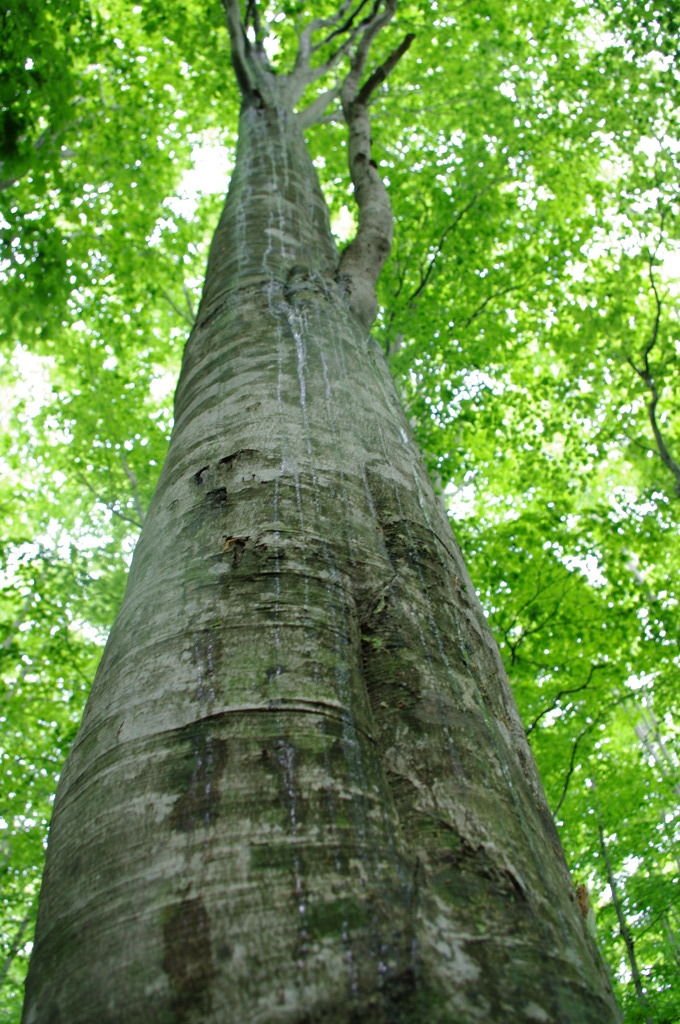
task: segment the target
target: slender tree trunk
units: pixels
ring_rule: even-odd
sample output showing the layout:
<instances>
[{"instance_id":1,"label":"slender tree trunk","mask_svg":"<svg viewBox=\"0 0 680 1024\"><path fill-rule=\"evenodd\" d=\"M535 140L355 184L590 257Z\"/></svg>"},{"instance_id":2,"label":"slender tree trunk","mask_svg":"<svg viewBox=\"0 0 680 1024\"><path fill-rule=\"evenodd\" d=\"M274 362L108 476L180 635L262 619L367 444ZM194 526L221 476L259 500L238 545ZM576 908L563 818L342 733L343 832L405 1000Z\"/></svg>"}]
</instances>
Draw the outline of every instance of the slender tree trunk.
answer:
<instances>
[{"instance_id":1,"label":"slender tree trunk","mask_svg":"<svg viewBox=\"0 0 680 1024\"><path fill-rule=\"evenodd\" d=\"M134 557L128 587L58 792L25 1005L24 1024L248 1024L276 1022L472 1024L476 1022L610 1022L619 1019L594 947L583 925L557 837L499 658L442 507L427 478L380 351L349 307L323 198L296 119L280 107L246 105L242 115L237 163L228 200L212 245L203 299L183 362L172 445Z\"/></svg>"},{"instance_id":2,"label":"slender tree trunk","mask_svg":"<svg viewBox=\"0 0 680 1024\"><path fill-rule=\"evenodd\" d=\"M649 1006L644 989L632 935L627 923L624 907L616 878L606 844L602 824L600 820L598 827L601 854L605 865L608 882L612 893L612 901L615 909L621 937L624 943L639 1006L641 1013L646 1024L654 1024L650 1014Z\"/></svg>"}]
</instances>

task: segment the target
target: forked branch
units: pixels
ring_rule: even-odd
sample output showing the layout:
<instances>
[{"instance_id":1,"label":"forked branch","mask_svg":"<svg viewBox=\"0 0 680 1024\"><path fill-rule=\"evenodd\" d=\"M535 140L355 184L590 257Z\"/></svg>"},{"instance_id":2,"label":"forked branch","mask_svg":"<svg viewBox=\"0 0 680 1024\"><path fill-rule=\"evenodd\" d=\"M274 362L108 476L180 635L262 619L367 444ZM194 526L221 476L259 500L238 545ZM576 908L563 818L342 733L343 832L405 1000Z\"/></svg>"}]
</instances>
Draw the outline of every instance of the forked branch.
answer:
<instances>
[{"instance_id":1,"label":"forked branch","mask_svg":"<svg viewBox=\"0 0 680 1024\"><path fill-rule=\"evenodd\" d=\"M377 89L384 83L415 38L413 33L407 34L361 85L373 42L395 15L397 0L343 0L333 17L313 19L299 31L295 65L289 74L276 76L268 64L263 44L264 35L258 12L258 0L247 0L245 19L241 19L239 0L222 0L231 41L232 61L243 99L261 106L273 101L291 109L298 103L308 85L330 74L343 57L349 57L349 68L346 74L314 99L298 116L302 128L321 119L329 105L340 96L343 115L349 129L349 168L359 213L357 235L340 256L338 279L345 291L349 307L363 325L369 328L377 314L376 282L391 249L393 234L393 218L389 197L371 152L371 134L368 106ZM322 49L333 47L333 52L320 63L312 67L311 58ZM329 30L321 42L314 44L313 35Z\"/></svg>"},{"instance_id":2,"label":"forked branch","mask_svg":"<svg viewBox=\"0 0 680 1024\"><path fill-rule=\"evenodd\" d=\"M238 0L222 0L231 46L231 59L238 85L244 101L261 107L274 80L274 74L270 66L264 47L264 38L266 34L262 27L257 0L248 0L245 18L242 22Z\"/></svg>"}]
</instances>

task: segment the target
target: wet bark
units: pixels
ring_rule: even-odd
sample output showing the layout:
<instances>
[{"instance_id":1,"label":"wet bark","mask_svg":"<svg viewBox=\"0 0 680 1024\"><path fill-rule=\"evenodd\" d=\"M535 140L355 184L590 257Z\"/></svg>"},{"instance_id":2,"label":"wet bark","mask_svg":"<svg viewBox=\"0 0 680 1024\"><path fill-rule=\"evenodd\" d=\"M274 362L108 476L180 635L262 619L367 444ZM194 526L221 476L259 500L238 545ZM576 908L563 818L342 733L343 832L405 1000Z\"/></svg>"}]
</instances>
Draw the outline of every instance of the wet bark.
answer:
<instances>
[{"instance_id":1,"label":"wet bark","mask_svg":"<svg viewBox=\"0 0 680 1024\"><path fill-rule=\"evenodd\" d=\"M124 602L109 641L56 801L23 1024L248 1024L276 1022L472 1024L476 1022L610 1022L618 1019L608 986L576 904L565 862L498 655L444 512L421 463L380 351L349 305L316 176L293 116L275 107L250 105L243 111L237 167L211 251L204 294L186 353L176 397L176 423L170 451L136 551Z\"/></svg>"}]
</instances>

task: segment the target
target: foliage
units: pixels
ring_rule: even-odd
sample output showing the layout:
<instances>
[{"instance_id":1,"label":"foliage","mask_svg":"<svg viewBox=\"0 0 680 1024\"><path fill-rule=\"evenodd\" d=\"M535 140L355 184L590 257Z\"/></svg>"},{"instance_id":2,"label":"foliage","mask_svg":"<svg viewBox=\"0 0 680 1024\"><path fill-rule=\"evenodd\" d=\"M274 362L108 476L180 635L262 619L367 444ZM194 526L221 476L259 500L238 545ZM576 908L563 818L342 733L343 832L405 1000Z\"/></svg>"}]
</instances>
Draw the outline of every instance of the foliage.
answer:
<instances>
[{"instance_id":1,"label":"foliage","mask_svg":"<svg viewBox=\"0 0 680 1024\"><path fill-rule=\"evenodd\" d=\"M612 967L628 1022L680 1020L680 998L671 985L680 961L678 817L678 498L680 447L677 273L679 165L677 35L672 13L644 4L472 0L431 4L400 1L384 53L411 31L417 38L373 103L374 151L389 185L396 221L395 249L380 282L381 313L374 332L388 356L432 474L440 487L499 642L574 875L590 892L603 951ZM170 392L196 301L219 196L181 197L194 146L234 148L237 102L219 4L200 0L174 5L29 0L2 14L0 222L2 241L2 564L0 606L2 769L6 798L2 817L0 935L3 948L0 1020L17 1020L53 788L124 585L125 567L161 463L171 425ZM332 114L308 133L338 234L351 216L344 128ZM303 3L280 2L267 11L281 48L270 59L284 71Z\"/></svg>"}]
</instances>

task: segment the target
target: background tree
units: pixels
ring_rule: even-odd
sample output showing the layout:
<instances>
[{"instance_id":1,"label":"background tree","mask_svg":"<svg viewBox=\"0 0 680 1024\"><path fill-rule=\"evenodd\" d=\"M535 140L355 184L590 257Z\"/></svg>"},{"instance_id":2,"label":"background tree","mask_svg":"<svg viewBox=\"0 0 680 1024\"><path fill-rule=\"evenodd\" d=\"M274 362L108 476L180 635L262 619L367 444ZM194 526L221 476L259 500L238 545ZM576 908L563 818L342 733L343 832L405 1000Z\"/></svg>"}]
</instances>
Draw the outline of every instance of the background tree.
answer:
<instances>
[{"instance_id":1,"label":"background tree","mask_svg":"<svg viewBox=\"0 0 680 1024\"><path fill-rule=\"evenodd\" d=\"M674 458L673 386L677 363L676 316L668 269L677 214L676 41L671 24L652 11L519 5L466 4L454 10L403 11L417 38L390 80L389 103L378 92L373 108L381 128L373 151L388 179L397 222L395 254L381 281L379 332L421 443L448 499L476 583L498 636L576 879L586 880L630 1020L646 1019L632 978L602 847L607 848L648 1004L659 1021L678 1017L670 982L677 969L677 761L673 745L677 663L674 578L675 482L650 421L651 379L660 397L654 409L664 445ZM11 1020L27 944L49 798L105 630L120 594L132 525L145 510L169 426L167 396L200 278L203 228L215 211L208 200L187 219L178 204L161 207L199 138L232 142L224 111L237 109L233 87L225 73L221 11L185 4L180 18L152 6L43 6L4 13L5 105L33 129L15 133L2 175L6 333L4 394L15 403L5 439L4 758L7 786L4 922L7 1013ZM310 138L338 231L348 199L343 129L331 123Z\"/></svg>"}]
</instances>

